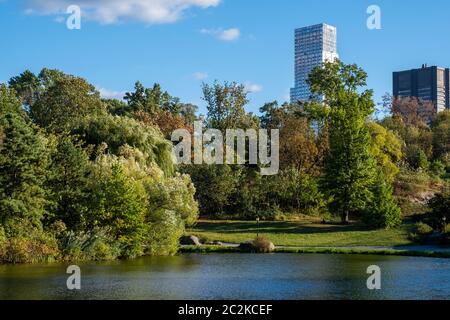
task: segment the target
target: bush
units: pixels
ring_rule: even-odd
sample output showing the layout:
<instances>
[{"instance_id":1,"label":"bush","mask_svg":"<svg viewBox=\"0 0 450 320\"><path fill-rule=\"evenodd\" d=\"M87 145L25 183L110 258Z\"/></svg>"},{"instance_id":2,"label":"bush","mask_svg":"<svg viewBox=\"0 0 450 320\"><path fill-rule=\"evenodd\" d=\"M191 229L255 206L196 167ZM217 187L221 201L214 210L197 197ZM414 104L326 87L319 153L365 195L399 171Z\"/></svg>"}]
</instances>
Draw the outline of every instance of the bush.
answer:
<instances>
[{"instance_id":1,"label":"bush","mask_svg":"<svg viewBox=\"0 0 450 320\"><path fill-rule=\"evenodd\" d=\"M414 242L422 243L426 242L427 237L431 235L433 232L433 228L430 226L422 222L420 222L415 224L413 230L409 235L409 239Z\"/></svg>"},{"instance_id":2,"label":"bush","mask_svg":"<svg viewBox=\"0 0 450 320\"><path fill-rule=\"evenodd\" d=\"M269 239L259 236L261 237L257 237L253 242L253 245L256 250L257 253L269 253L273 251L275 249L273 244Z\"/></svg>"},{"instance_id":3,"label":"bush","mask_svg":"<svg viewBox=\"0 0 450 320\"><path fill-rule=\"evenodd\" d=\"M151 255L173 255L177 253L179 246L179 240L184 232L184 222L178 217L174 211L161 209L151 213L149 224L146 233L145 243L147 248L145 253Z\"/></svg>"},{"instance_id":4,"label":"bush","mask_svg":"<svg viewBox=\"0 0 450 320\"><path fill-rule=\"evenodd\" d=\"M430 200L428 204L431 210L431 214L429 216L430 223L437 229L443 229L443 219L445 216L446 221L450 221L450 192L445 192L447 193L438 194L432 199Z\"/></svg>"},{"instance_id":5,"label":"bush","mask_svg":"<svg viewBox=\"0 0 450 320\"><path fill-rule=\"evenodd\" d=\"M11 238L3 242L0 246L0 263L28 263L47 262L55 260L58 255L58 249L56 241L50 237L43 237L33 236L28 238L20 237Z\"/></svg>"},{"instance_id":6,"label":"bush","mask_svg":"<svg viewBox=\"0 0 450 320\"><path fill-rule=\"evenodd\" d=\"M438 178L443 178L446 174L446 165L442 162L439 160L437 160L433 162L431 168L431 172L433 175L434 176Z\"/></svg>"},{"instance_id":7,"label":"bush","mask_svg":"<svg viewBox=\"0 0 450 320\"><path fill-rule=\"evenodd\" d=\"M252 241L243 243L239 246L240 250L247 252L260 253L268 253L273 252L275 248L273 244L270 240L265 237L259 236Z\"/></svg>"},{"instance_id":8,"label":"bush","mask_svg":"<svg viewBox=\"0 0 450 320\"><path fill-rule=\"evenodd\" d=\"M97 229L87 232L78 232L70 231L64 232L59 241L59 246L61 253L61 259L64 261L85 261L83 260L99 261L112 260L118 258L121 254L121 248L119 242L113 240L111 236L108 235L109 232L105 229Z\"/></svg>"},{"instance_id":9,"label":"bush","mask_svg":"<svg viewBox=\"0 0 450 320\"><path fill-rule=\"evenodd\" d=\"M271 192L275 198L277 205L284 211L293 211L304 215L317 216L325 213L327 203L323 194L319 190L318 180L311 176L303 173L299 170L294 168L283 170L276 179Z\"/></svg>"},{"instance_id":10,"label":"bush","mask_svg":"<svg viewBox=\"0 0 450 320\"><path fill-rule=\"evenodd\" d=\"M433 228L430 226L424 223L420 222L415 225L415 230L417 234L422 236L425 235L429 235L433 232Z\"/></svg>"},{"instance_id":11,"label":"bush","mask_svg":"<svg viewBox=\"0 0 450 320\"><path fill-rule=\"evenodd\" d=\"M373 189L373 194L374 198L370 201L369 207L364 210L363 220L372 227L377 228L391 229L400 226L402 221L401 212L394 198L392 192L393 188L389 182L385 181L383 174L379 174Z\"/></svg>"}]
</instances>

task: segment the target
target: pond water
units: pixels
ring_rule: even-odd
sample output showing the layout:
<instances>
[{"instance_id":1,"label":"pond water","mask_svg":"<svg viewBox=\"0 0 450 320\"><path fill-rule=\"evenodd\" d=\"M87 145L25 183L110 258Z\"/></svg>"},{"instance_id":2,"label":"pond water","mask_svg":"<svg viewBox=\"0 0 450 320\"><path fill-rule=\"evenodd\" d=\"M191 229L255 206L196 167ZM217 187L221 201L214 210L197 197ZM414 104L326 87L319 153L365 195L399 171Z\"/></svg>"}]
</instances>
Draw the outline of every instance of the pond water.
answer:
<instances>
[{"instance_id":1,"label":"pond water","mask_svg":"<svg viewBox=\"0 0 450 320\"><path fill-rule=\"evenodd\" d=\"M154 299L158 300L213 299L289 300L306 299L450 299L450 260L429 258L355 255L279 254L267 255L235 254L213 254L209 255L188 254L172 257L151 257L128 261L121 261L79 264L81 271L81 291L69 291L66 285L68 264L24 265L0 265L0 299ZM368 276L365 271L369 265L378 265L382 272L382 290L372 291L368 290L366 284Z\"/></svg>"}]
</instances>

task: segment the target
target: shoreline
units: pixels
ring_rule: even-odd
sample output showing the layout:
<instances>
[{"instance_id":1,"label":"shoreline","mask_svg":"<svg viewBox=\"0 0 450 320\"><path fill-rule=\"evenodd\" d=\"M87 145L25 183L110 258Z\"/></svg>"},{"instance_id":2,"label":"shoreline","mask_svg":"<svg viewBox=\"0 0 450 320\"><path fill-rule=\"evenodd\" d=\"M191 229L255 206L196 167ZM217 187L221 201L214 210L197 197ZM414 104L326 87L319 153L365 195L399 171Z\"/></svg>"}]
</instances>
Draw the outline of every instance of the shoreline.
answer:
<instances>
[{"instance_id":1,"label":"shoreline","mask_svg":"<svg viewBox=\"0 0 450 320\"><path fill-rule=\"evenodd\" d=\"M279 247L274 250L272 254L285 254L289 253L306 254L333 254L354 255L358 254L363 255L373 255L396 256L422 257L450 259L450 248L438 250L418 250L419 246L413 246L417 249L407 249L406 247L401 249L375 248L365 248L329 247L323 248L325 247ZM219 254L234 253L250 253L246 251L243 251L236 246L225 246L204 245L200 246L181 246L178 253L188 253L211 254L215 253ZM427 245L422 247L427 248Z\"/></svg>"}]
</instances>

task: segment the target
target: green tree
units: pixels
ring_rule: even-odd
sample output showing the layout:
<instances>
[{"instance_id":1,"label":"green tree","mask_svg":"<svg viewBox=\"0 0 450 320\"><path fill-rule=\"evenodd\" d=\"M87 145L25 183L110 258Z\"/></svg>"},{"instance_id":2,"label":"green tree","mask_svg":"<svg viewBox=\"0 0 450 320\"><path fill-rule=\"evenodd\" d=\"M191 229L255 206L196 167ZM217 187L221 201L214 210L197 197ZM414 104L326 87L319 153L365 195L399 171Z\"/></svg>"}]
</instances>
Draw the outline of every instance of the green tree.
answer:
<instances>
[{"instance_id":1,"label":"green tree","mask_svg":"<svg viewBox=\"0 0 450 320\"><path fill-rule=\"evenodd\" d=\"M444 155L450 152L450 110L445 110L447 111L440 112L437 116L436 120L432 123L433 141L433 154L435 159L438 159Z\"/></svg>"},{"instance_id":2,"label":"green tree","mask_svg":"<svg viewBox=\"0 0 450 320\"><path fill-rule=\"evenodd\" d=\"M73 230L82 230L86 225L86 219L89 212L87 204L88 196L87 186L91 167L88 156L83 148L70 136L63 136L58 138L56 147L51 156L50 172L48 178L48 188L51 192L53 202L54 206L51 221L59 220L65 223L68 229Z\"/></svg>"},{"instance_id":3,"label":"green tree","mask_svg":"<svg viewBox=\"0 0 450 320\"><path fill-rule=\"evenodd\" d=\"M378 167L382 169L385 177L390 183L392 183L399 171L399 164L402 158L402 142L393 132L377 123L371 122L369 124L369 128L372 139L371 140L371 152L377 161Z\"/></svg>"},{"instance_id":4,"label":"green tree","mask_svg":"<svg viewBox=\"0 0 450 320\"><path fill-rule=\"evenodd\" d=\"M239 187L242 182L241 178L242 168L236 167L233 168L228 165L194 165L182 167L182 171L190 175L197 190L196 197L199 203L201 214L210 216L219 215L230 212L227 210L232 203L231 202L232 196L239 192Z\"/></svg>"},{"instance_id":5,"label":"green tree","mask_svg":"<svg viewBox=\"0 0 450 320\"><path fill-rule=\"evenodd\" d=\"M385 178L383 173L381 171L378 175L375 185L373 187L373 200L366 209L363 217L366 223L372 227L377 228L391 229L399 226L402 222L401 211L394 199L393 195L393 189L391 183Z\"/></svg>"},{"instance_id":6,"label":"green tree","mask_svg":"<svg viewBox=\"0 0 450 320\"><path fill-rule=\"evenodd\" d=\"M158 128L137 121L128 117L113 116L109 114L85 118L79 122L76 129L73 133L79 135L84 142L86 146L90 145L97 146L105 145L107 153L118 155L122 147L129 146L139 149L143 153L143 157L148 164L154 162L168 174L173 174L175 169L172 158L172 146L170 142L164 138Z\"/></svg>"},{"instance_id":7,"label":"green tree","mask_svg":"<svg viewBox=\"0 0 450 320\"><path fill-rule=\"evenodd\" d=\"M247 93L244 85L240 85L234 82L232 83L226 82L222 84L216 81L213 85L203 84L203 100L206 102L208 111L206 121L208 127L220 130L223 132L228 129L244 129L257 127L257 119L250 113L246 113L245 106L249 101L247 97Z\"/></svg>"},{"instance_id":8,"label":"green tree","mask_svg":"<svg viewBox=\"0 0 450 320\"><path fill-rule=\"evenodd\" d=\"M450 204L450 194L449 190L444 190L444 192L438 194L433 198L429 201L428 205L431 210L431 214L430 217L432 224L436 229L440 227L444 227L444 217L446 222L450 221L450 210L449 212ZM446 231L449 232L449 230Z\"/></svg>"},{"instance_id":9,"label":"green tree","mask_svg":"<svg viewBox=\"0 0 450 320\"><path fill-rule=\"evenodd\" d=\"M327 110L327 121L329 128L329 136L330 150L326 158L323 181L323 186L331 198L330 211L338 213L343 223L348 223L350 215L361 213L372 199L371 188L375 181L376 173L376 163L370 151L371 139L367 124L368 117L374 112L374 104L372 100L372 91L365 91L358 93L358 87L365 86L367 74L355 65L344 65L340 60L333 63L328 62L322 67L315 68L310 75L309 82L312 92L316 97L324 96L324 103L313 102L317 108L323 108Z\"/></svg>"},{"instance_id":10,"label":"green tree","mask_svg":"<svg viewBox=\"0 0 450 320\"><path fill-rule=\"evenodd\" d=\"M128 176L125 172L122 164L113 159L103 158L97 165L98 173L94 175L95 179L92 195L93 199L92 218L94 218L93 224L99 224L100 226L109 228L112 235L120 244L122 248L122 255L125 257L137 257L142 255L144 251L143 245L144 241L146 198L146 194L145 190L141 184Z\"/></svg>"},{"instance_id":11,"label":"green tree","mask_svg":"<svg viewBox=\"0 0 450 320\"><path fill-rule=\"evenodd\" d=\"M49 161L48 141L37 129L28 123L19 115L10 113L0 115L0 224L4 226L7 235L21 234L26 235L28 230L35 228L42 229L42 220L46 214L45 208L47 204L46 191L44 187Z\"/></svg>"},{"instance_id":12,"label":"green tree","mask_svg":"<svg viewBox=\"0 0 450 320\"><path fill-rule=\"evenodd\" d=\"M406 159L408 163L413 169L418 170L427 171L429 168L429 162L426 154L423 149L416 145L412 145L407 147L406 152Z\"/></svg>"},{"instance_id":13,"label":"green tree","mask_svg":"<svg viewBox=\"0 0 450 320\"><path fill-rule=\"evenodd\" d=\"M4 115L8 113L11 113L24 115L24 112L18 99L16 95L14 90L12 90L5 85L4 84L0 84L0 115Z\"/></svg>"},{"instance_id":14,"label":"green tree","mask_svg":"<svg viewBox=\"0 0 450 320\"><path fill-rule=\"evenodd\" d=\"M129 109L128 104L123 101L116 99L103 99L102 101L105 103L107 111L111 114L114 115L123 116L128 115L129 111Z\"/></svg>"},{"instance_id":15,"label":"green tree","mask_svg":"<svg viewBox=\"0 0 450 320\"><path fill-rule=\"evenodd\" d=\"M162 91L160 84L155 83L152 88L145 88L142 83L138 81L135 84L135 92L127 92L124 99L127 101L130 113L141 111L151 114L155 114L161 111L168 111L176 114L180 112L179 105L179 99L173 97L166 91Z\"/></svg>"},{"instance_id":16,"label":"green tree","mask_svg":"<svg viewBox=\"0 0 450 320\"><path fill-rule=\"evenodd\" d=\"M15 90L21 99L23 104L30 106L35 102L41 92L41 83L39 78L35 74L28 70L27 70L18 76L14 77L9 80L9 86Z\"/></svg>"},{"instance_id":17,"label":"green tree","mask_svg":"<svg viewBox=\"0 0 450 320\"><path fill-rule=\"evenodd\" d=\"M93 85L90 84L84 79L72 76L65 75L56 77L50 86L30 108L31 118L38 124L49 131L59 133L69 131L76 127L81 120L89 116L101 114L106 112L105 106L101 100L100 95Z\"/></svg>"},{"instance_id":18,"label":"green tree","mask_svg":"<svg viewBox=\"0 0 450 320\"><path fill-rule=\"evenodd\" d=\"M320 191L317 179L310 176L295 168L289 168L281 171L275 182L275 185L269 186L274 190L270 193L275 193L278 202L278 206L286 212L295 212L307 215L320 215L326 211L326 202L324 194Z\"/></svg>"}]
</instances>

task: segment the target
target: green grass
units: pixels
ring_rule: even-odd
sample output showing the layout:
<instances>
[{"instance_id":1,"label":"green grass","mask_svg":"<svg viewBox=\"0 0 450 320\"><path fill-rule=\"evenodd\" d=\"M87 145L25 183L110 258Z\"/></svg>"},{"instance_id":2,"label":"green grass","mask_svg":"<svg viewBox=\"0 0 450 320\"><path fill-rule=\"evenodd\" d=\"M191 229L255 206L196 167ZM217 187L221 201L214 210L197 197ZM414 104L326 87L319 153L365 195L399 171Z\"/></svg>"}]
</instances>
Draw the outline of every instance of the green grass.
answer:
<instances>
[{"instance_id":1,"label":"green grass","mask_svg":"<svg viewBox=\"0 0 450 320\"><path fill-rule=\"evenodd\" d=\"M325 225L308 221L284 221L280 222L259 222L259 234L268 238L277 246L325 247L370 246L394 246L409 245L413 244L408 238L409 223L398 229L392 230L369 230L363 226L358 224L354 224L346 226L342 225ZM231 243L239 243L254 239L258 230L256 222L230 221L214 221L200 220L196 226L187 230L188 234L197 236L212 241L216 240Z\"/></svg>"}]
</instances>

